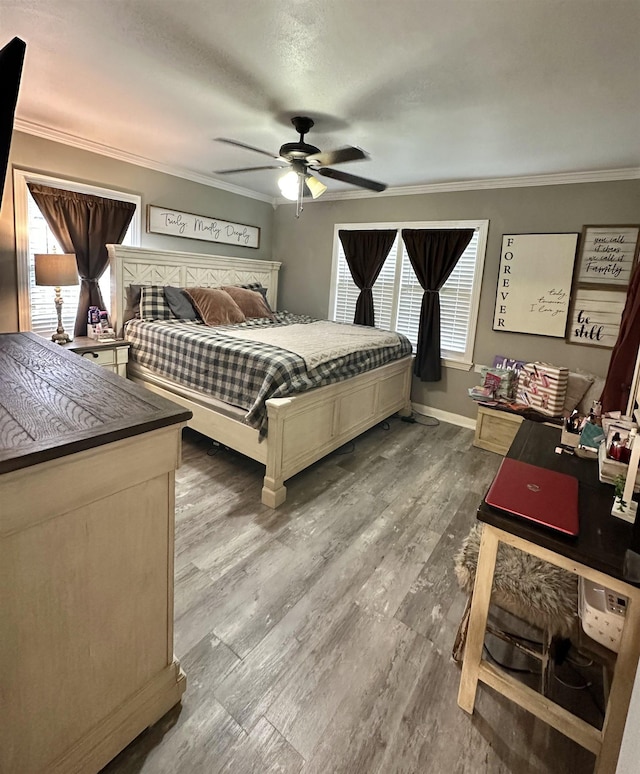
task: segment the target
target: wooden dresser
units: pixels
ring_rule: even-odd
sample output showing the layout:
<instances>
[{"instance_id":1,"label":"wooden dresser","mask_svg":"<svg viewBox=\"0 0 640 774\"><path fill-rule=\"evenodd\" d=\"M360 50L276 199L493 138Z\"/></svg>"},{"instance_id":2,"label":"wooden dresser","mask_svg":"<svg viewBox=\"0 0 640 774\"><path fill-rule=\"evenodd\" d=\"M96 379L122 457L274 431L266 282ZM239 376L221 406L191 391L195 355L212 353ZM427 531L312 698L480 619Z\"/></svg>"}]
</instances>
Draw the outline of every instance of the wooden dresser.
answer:
<instances>
[{"instance_id":1,"label":"wooden dresser","mask_svg":"<svg viewBox=\"0 0 640 774\"><path fill-rule=\"evenodd\" d=\"M185 687L185 678L173 653L174 472L180 461L181 429L191 413L31 333L0 334L0 701L3 707L0 728L0 772L95 773L136 736L178 702Z\"/></svg>"}]
</instances>

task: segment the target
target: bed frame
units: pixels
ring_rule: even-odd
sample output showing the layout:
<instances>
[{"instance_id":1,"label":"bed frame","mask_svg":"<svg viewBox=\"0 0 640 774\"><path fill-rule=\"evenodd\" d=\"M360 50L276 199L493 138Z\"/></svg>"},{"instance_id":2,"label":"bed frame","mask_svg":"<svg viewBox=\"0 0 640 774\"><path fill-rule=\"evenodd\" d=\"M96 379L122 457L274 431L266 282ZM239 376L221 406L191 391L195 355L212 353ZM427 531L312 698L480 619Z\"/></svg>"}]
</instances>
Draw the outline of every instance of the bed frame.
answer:
<instances>
[{"instance_id":1,"label":"bed frame","mask_svg":"<svg viewBox=\"0 0 640 774\"><path fill-rule=\"evenodd\" d=\"M286 480L396 412L410 414L411 360L409 356L340 382L317 388L292 397L267 399L268 435L261 438L257 430L206 405L137 376L132 377L148 389L190 409L193 413L189 426L220 443L264 464L266 468L262 491L262 503L274 509L286 500ZM258 282L268 289L267 297L273 308L277 308L279 262L127 247L120 245L108 245L111 269L111 305L114 328L121 334L127 286L131 284L214 287L224 285Z\"/></svg>"}]
</instances>

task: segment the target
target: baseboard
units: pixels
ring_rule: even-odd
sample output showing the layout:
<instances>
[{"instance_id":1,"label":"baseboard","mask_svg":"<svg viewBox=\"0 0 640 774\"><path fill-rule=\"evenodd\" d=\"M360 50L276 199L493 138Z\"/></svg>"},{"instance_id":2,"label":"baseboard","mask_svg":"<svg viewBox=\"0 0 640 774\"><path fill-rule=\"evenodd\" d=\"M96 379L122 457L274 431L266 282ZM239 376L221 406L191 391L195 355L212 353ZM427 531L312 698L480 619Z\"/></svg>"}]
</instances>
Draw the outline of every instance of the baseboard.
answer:
<instances>
[{"instance_id":1,"label":"baseboard","mask_svg":"<svg viewBox=\"0 0 640 774\"><path fill-rule=\"evenodd\" d=\"M413 411L418 414L433 417L441 421L469 429L475 430L477 421L473 418L419 404L412 402Z\"/></svg>"}]
</instances>

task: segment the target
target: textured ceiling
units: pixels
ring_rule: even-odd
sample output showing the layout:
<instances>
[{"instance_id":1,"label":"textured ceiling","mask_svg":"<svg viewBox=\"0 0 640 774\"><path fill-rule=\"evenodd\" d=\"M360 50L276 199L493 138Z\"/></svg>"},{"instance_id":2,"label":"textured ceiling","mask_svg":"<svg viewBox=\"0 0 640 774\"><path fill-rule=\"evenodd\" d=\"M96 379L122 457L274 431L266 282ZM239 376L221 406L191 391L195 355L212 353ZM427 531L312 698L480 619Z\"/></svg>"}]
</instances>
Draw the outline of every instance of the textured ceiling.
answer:
<instances>
[{"instance_id":1,"label":"textured ceiling","mask_svg":"<svg viewBox=\"0 0 640 774\"><path fill-rule=\"evenodd\" d=\"M0 44L17 35L28 43L17 116L24 124L38 125L160 163L215 178L212 170L271 163L265 157L213 141L223 135L276 153L281 144L298 139L288 119L301 113L317 120L307 140L325 150L352 143L371 153L371 160L340 165L343 171L384 181L392 187L478 179L640 167L640 0L611 0L315 0L0 0ZM274 197L278 194L276 170L223 176L223 181ZM354 190L334 181L326 181L332 191Z\"/></svg>"}]
</instances>

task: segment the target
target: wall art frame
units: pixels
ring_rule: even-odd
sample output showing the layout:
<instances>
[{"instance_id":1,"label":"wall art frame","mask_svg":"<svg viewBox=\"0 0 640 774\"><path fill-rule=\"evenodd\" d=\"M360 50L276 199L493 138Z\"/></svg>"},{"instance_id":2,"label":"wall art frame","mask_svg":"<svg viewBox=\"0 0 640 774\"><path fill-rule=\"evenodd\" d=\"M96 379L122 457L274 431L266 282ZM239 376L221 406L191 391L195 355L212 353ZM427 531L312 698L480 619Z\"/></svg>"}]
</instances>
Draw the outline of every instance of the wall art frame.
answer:
<instances>
[{"instance_id":1,"label":"wall art frame","mask_svg":"<svg viewBox=\"0 0 640 774\"><path fill-rule=\"evenodd\" d=\"M640 225L585 225L582 232L576 267L575 286L594 286L622 290L626 290L640 251Z\"/></svg>"},{"instance_id":2,"label":"wall art frame","mask_svg":"<svg viewBox=\"0 0 640 774\"><path fill-rule=\"evenodd\" d=\"M525 234L503 234L494 316L493 330L533 334L559 338L565 338L570 303L572 280L579 234L575 232L565 233Z\"/></svg>"},{"instance_id":3,"label":"wall art frame","mask_svg":"<svg viewBox=\"0 0 640 774\"><path fill-rule=\"evenodd\" d=\"M618 337L622 314L626 301L626 290L601 289L597 287L577 287L574 291L571 311L566 339L569 344L579 344L610 349L614 347Z\"/></svg>"},{"instance_id":4,"label":"wall art frame","mask_svg":"<svg viewBox=\"0 0 640 774\"><path fill-rule=\"evenodd\" d=\"M148 233L153 233L227 244L256 249L260 247L260 231L259 227L225 221L217 218L189 213L149 204L147 208L146 229Z\"/></svg>"}]
</instances>

